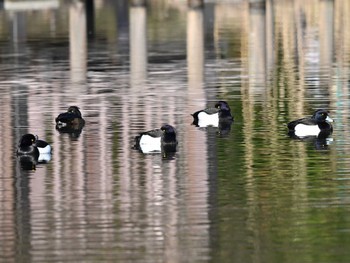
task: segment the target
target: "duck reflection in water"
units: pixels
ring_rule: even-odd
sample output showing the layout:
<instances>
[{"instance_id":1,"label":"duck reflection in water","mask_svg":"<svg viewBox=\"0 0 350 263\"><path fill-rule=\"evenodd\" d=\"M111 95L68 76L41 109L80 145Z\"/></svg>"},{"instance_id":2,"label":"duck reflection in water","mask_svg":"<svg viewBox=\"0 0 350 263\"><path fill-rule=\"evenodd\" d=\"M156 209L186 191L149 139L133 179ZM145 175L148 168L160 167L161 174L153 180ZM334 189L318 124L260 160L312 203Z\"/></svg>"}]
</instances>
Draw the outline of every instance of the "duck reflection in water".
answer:
<instances>
[{"instance_id":1,"label":"duck reflection in water","mask_svg":"<svg viewBox=\"0 0 350 263\"><path fill-rule=\"evenodd\" d=\"M331 132L327 131L325 132L321 132L316 136L312 135L306 136L298 136L293 132L289 132L288 134L290 138L294 139L299 141L308 142L314 145L314 148L317 150L328 150L329 146L333 141L333 140L334 139L329 136L333 133Z\"/></svg>"},{"instance_id":2,"label":"duck reflection in water","mask_svg":"<svg viewBox=\"0 0 350 263\"><path fill-rule=\"evenodd\" d=\"M230 108L227 102L223 101L218 101L213 108L207 108L196 112L192 114L193 118L192 125L205 129L209 127L214 127L218 129L218 135L222 137L226 136L230 133L232 124L234 120L234 118L231 114Z\"/></svg>"},{"instance_id":3,"label":"duck reflection in water","mask_svg":"<svg viewBox=\"0 0 350 263\"><path fill-rule=\"evenodd\" d=\"M233 121L220 121L218 124L218 126L211 126L202 127L196 126L200 129L198 130L206 131L209 133L214 134L215 132L218 136L223 138L229 136L229 135L231 131L231 127L233 123Z\"/></svg>"},{"instance_id":4,"label":"duck reflection in water","mask_svg":"<svg viewBox=\"0 0 350 263\"><path fill-rule=\"evenodd\" d=\"M140 133L139 135L135 137L135 144L132 149L138 150L144 154L157 153L161 153L164 159L172 159L175 155L177 148L177 144L178 144L176 136L176 131L174 127L168 124L164 124L160 129L155 129L148 131Z\"/></svg>"},{"instance_id":5,"label":"duck reflection in water","mask_svg":"<svg viewBox=\"0 0 350 263\"><path fill-rule=\"evenodd\" d=\"M30 155L19 155L17 158L17 160L20 166L21 170L30 171L35 171L38 163L38 159L34 156Z\"/></svg>"},{"instance_id":6,"label":"duck reflection in water","mask_svg":"<svg viewBox=\"0 0 350 263\"><path fill-rule=\"evenodd\" d=\"M59 114L55 120L56 124L56 130L60 133L65 133L69 134L72 138L78 138L80 135L85 124L85 120L82 117L82 115L79 109L79 107L75 106L71 106L66 110L68 111Z\"/></svg>"}]
</instances>

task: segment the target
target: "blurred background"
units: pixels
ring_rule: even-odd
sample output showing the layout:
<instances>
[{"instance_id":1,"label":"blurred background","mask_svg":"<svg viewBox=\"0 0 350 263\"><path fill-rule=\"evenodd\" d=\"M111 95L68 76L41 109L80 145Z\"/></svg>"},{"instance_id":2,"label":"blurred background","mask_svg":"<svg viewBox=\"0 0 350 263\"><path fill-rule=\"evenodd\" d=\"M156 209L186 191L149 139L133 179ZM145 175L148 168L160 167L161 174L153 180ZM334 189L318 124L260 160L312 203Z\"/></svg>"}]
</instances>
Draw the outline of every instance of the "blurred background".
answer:
<instances>
[{"instance_id":1,"label":"blurred background","mask_svg":"<svg viewBox=\"0 0 350 263\"><path fill-rule=\"evenodd\" d=\"M192 0L85 0L53 0L15 1L1 0L0 5L0 184L0 262L347 262L350 256L350 163L349 110L350 2L346 0L212 0L208 1ZM134 137L140 132L159 127L167 122L176 128L179 142L176 153L144 154L133 149ZM327 138L289 138L286 125L289 121L311 115L318 108L328 109L334 121L334 132ZM22 162L15 153L19 140L24 133L34 133L53 146L51 159L48 163ZM213 107L218 100L228 101L235 121L231 126L199 128L193 125L191 113L206 107ZM61 133L55 129L55 117L72 105L78 105L86 122L84 129L73 133Z\"/></svg>"}]
</instances>

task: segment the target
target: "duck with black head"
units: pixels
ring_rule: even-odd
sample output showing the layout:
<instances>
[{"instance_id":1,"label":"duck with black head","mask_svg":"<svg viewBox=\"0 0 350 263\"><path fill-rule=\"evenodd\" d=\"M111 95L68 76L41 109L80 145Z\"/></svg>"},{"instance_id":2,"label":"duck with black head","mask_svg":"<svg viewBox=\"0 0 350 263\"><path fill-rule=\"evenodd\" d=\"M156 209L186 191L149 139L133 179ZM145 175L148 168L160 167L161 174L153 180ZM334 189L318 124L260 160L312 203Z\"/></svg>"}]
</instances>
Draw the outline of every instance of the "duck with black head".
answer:
<instances>
[{"instance_id":1,"label":"duck with black head","mask_svg":"<svg viewBox=\"0 0 350 263\"><path fill-rule=\"evenodd\" d=\"M82 115L79 109L79 107L75 106L70 106L67 111L58 115L55 120L57 125L62 127L67 126L82 126L85 124L85 120L82 117Z\"/></svg>"},{"instance_id":2,"label":"duck with black head","mask_svg":"<svg viewBox=\"0 0 350 263\"><path fill-rule=\"evenodd\" d=\"M215 104L215 108L208 108L201 110L198 111L192 114L193 118L193 122L192 124L198 127L205 127L210 126L219 127L219 124L223 122L229 123L231 124L232 123L234 119L232 115L231 114L231 110L227 102L225 101L219 101Z\"/></svg>"},{"instance_id":3,"label":"duck with black head","mask_svg":"<svg viewBox=\"0 0 350 263\"><path fill-rule=\"evenodd\" d=\"M299 137L312 136L317 136L321 133L323 137L326 134L331 134L333 130L332 124L333 120L329 116L329 112L323 109L320 109L315 111L311 117L307 117L295 120L288 123L287 126L289 130L289 135L294 135Z\"/></svg>"},{"instance_id":4,"label":"duck with black head","mask_svg":"<svg viewBox=\"0 0 350 263\"><path fill-rule=\"evenodd\" d=\"M170 151L175 152L177 144L178 144L176 136L176 131L174 127L168 124L164 124L160 129L155 129L148 131L140 133L139 135L135 137L135 144L133 148L139 150L144 153L159 152L165 151L170 152Z\"/></svg>"},{"instance_id":5,"label":"duck with black head","mask_svg":"<svg viewBox=\"0 0 350 263\"><path fill-rule=\"evenodd\" d=\"M36 139L36 137L32 134L26 134L21 137L21 138L18 145L17 150L16 152L18 156L26 155L30 155L37 159L39 159L38 158L40 154L38 147L35 145Z\"/></svg>"},{"instance_id":6,"label":"duck with black head","mask_svg":"<svg viewBox=\"0 0 350 263\"><path fill-rule=\"evenodd\" d=\"M75 106L70 106L67 110L66 112L61 113L57 116L55 120L56 124L56 129L61 133L65 133L76 134L75 138L79 136L85 124L85 120L84 120L80 111L79 107Z\"/></svg>"}]
</instances>

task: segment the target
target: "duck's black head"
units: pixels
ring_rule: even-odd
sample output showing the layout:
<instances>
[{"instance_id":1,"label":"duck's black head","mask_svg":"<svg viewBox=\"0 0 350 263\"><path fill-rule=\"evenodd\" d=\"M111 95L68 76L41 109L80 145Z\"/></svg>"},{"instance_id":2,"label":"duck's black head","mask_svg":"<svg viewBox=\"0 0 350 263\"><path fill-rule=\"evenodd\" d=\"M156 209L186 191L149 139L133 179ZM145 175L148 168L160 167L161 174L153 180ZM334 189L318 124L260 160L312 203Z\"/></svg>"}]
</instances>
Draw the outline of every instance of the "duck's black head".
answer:
<instances>
[{"instance_id":1,"label":"duck's black head","mask_svg":"<svg viewBox=\"0 0 350 263\"><path fill-rule=\"evenodd\" d=\"M26 147L30 146L34 144L36 140L36 137L32 134L25 134L25 136L24 134L20 140L19 145L21 147Z\"/></svg>"},{"instance_id":2,"label":"duck's black head","mask_svg":"<svg viewBox=\"0 0 350 263\"><path fill-rule=\"evenodd\" d=\"M227 102L223 101L218 101L215 105L215 107L221 110L226 110L230 111L230 108Z\"/></svg>"},{"instance_id":3,"label":"duck's black head","mask_svg":"<svg viewBox=\"0 0 350 263\"><path fill-rule=\"evenodd\" d=\"M161 129L164 133L164 135L162 139L163 143L175 143L177 142L176 137L176 132L174 127L168 124L164 124L161 128Z\"/></svg>"},{"instance_id":4,"label":"duck's black head","mask_svg":"<svg viewBox=\"0 0 350 263\"><path fill-rule=\"evenodd\" d=\"M164 124L161 128L161 130L165 133L169 134L174 133L176 133L175 128L168 124Z\"/></svg>"},{"instance_id":5,"label":"duck's black head","mask_svg":"<svg viewBox=\"0 0 350 263\"><path fill-rule=\"evenodd\" d=\"M75 114L80 117L82 116L80 111L79 108L80 107L74 106L70 106L67 111L67 112Z\"/></svg>"},{"instance_id":6,"label":"duck's black head","mask_svg":"<svg viewBox=\"0 0 350 263\"><path fill-rule=\"evenodd\" d=\"M222 119L233 120L233 116L231 115L231 111L229 106L227 102L223 101L218 101L215 105L216 108L219 109L219 117Z\"/></svg>"},{"instance_id":7,"label":"duck's black head","mask_svg":"<svg viewBox=\"0 0 350 263\"><path fill-rule=\"evenodd\" d=\"M320 109L316 111L315 112L312 117L314 119L319 123L325 122L325 121L329 122L333 122L333 121L329 116L329 112L325 110L321 109Z\"/></svg>"}]
</instances>

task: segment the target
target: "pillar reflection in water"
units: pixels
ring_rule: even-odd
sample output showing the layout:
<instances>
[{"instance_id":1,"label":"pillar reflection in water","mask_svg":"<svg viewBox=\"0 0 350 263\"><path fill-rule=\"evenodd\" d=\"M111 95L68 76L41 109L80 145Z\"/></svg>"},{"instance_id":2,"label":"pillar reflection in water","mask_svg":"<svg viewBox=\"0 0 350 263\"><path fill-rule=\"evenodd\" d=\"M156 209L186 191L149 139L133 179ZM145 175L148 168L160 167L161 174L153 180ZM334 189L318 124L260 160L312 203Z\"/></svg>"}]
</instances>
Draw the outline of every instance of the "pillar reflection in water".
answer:
<instances>
[{"instance_id":1,"label":"pillar reflection in water","mask_svg":"<svg viewBox=\"0 0 350 263\"><path fill-rule=\"evenodd\" d=\"M118 196L119 200L118 207L119 220L126 223L121 230L128 232L132 230L132 234L118 236L122 242L132 248L142 246L145 251L155 251L158 247L162 248L166 262L174 261L174 257L179 255L177 235L178 227L178 213L176 197L178 183L176 179L177 166L175 161L164 161L161 154L151 154L142 156L139 152L132 150L129 143L133 144L133 137L140 131L159 128L164 121L175 125L175 104L173 100L165 95L167 91L161 92L156 92L147 85L147 30L147 13L145 1L132 1L129 11L130 53L130 87L120 103L125 103L120 111L122 127L120 131L120 136L123 141L118 152L118 161L122 164L118 168ZM157 111L159 107L167 109L162 115ZM146 257L144 261L153 260ZM120 253L128 253L127 249ZM141 217L143 220L134 220ZM160 106L165 102L164 107Z\"/></svg>"},{"instance_id":2,"label":"pillar reflection in water","mask_svg":"<svg viewBox=\"0 0 350 263\"><path fill-rule=\"evenodd\" d=\"M3 260L13 259L18 251L15 246L16 235L17 236L15 222L15 215L13 205L17 200L14 200L15 195L14 182L14 178L13 155L9 154L13 152L14 139L13 131L12 127L13 123L12 124L13 119L8 117L12 115L12 100L10 94L10 86L5 93L1 95L0 102L0 112L2 113L0 116L0 131L1 135L0 142L0 147L3 149L0 153L0 158L2 162L0 169L2 179L0 181L0 203L1 207L0 220L0 245L1 243L0 253Z\"/></svg>"},{"instance_id":3,"label":"pillar reflection in water","mask_svg":"<svg viewBox=\"0 0 350 263\"><path fill-rule=\"evenodd\" d=\"M274 11L274 1L272 0L266 0L266 66L268 73L267 71L268 76L274 65L275 61L274 54L274 50L275 46L274 39L275 32L274 31L275 20Z\"/></svg>"},{"instance_id":4,"label":"pillar reflection in water","mask_svg":"<svg viewBox=\"0 0 350 263\"><path fill-rule=\"evenodd\" d=\"M197 215L191 214L188 219L190 224L196 225L196 222L208 222L208 212L207 208L208 204L208 168L207 164L208 154L206 132L201 132L193 127L186 131L185 138L186 151L189 157L188 168L188 178L189 194L188 206L199 207L206 211ZM205 108L207 99L204 87L204 28L203 7L198 7L194 8L188 7L187 18L187 56L188 78L188 98L189 112L193 113L198 110ZM206 224L201 224L202 229L197 229L195 234L189 230L188 236L200 236L203 243L209 243L208 236L208 228ZM197 204L201 200L202 204ZM207 248L207 245L202 246Z\"/></svg>"},{"instance_id":5,"label":"pillar reflection in water","mask_svg":"<svg viewBox=\"0 0 350 263\"><path fill-rule=\"evenodd\" d=\"M15 175L13 184L15 201L14 206L14 213L15 211L14 221L16 232L16 252L17 262L21 257L26 258L30 258L30 254L29 249L31 240L30 239L30 234L32 230L31 219L30 190L30 171L25 171L21 169L21 163L17 162L15 169ZM29 113L28 104L28 86L20 86L16 87L13 87L13 91L17 92L21 95L12 94L12 100L14 116L14 127L18 128L14 130L15 134L15 146L20 139L22 135L28 133L28 111Z\"/></svg>"},{"instance_id":6,"label":"pillar reflection in water","mask_svg":"<svg viewBox=\"0 0 350 263\"><path fill-rule=\"evenodd\" d=\"M305 27L305 23L303 19L305 11L304 2L303 0L298 0L293 2L293 15L295 18L295 48L292 44L288 51L288 57L292 57L291 53L296 49L297 51L296 55L298 58L296 66L297 70L298 78L294 78L294 73L290 78L297 79L295 85L299 87L289 94L290 102L289 110L290 114L289 118L291 119L297 116L302 116L304 113L304 104L303 100L305 92L306 84L306 72L305 68L307 65L306 61L308 57L305 50L307 45L306 42L307 41L304 37ZM293 29L288 26L289 30L285 33L284 32L285 38L292 35ZM286 22L283 24L288 24L288 22L293 20L288 15L284 17ZM282 62L285 64L291 64L291 62ZM291 69L290 72L294 72ZM292 80L289 80L290 83Z\"/></svg>"},{"instance_id":7,"label":"pillar reflection in water","mask_svg":"<svg viewBox=\"0 0 350 263\"><path fill-rule=\"evenodd\" d=\"M123 138L129 138L130 134L128 129L134 124L129 122L129 110L137 109L139 111L148 113L136 120L138 122L146 121L146 130L156 128L152 126L152 116L149 103L145 103L145 98L143 95L147 93L146 78L147 80L147 31L147 11L145 1L131 1L129 12L129 34L130 38L129 42L130 50L129 48L130 56L130 83L131 93L127 100L130 107L126 106L122 108L122 114L125 121L125 127L129 127L124 129L123 130ZM129 152L127 140L123 147L125 147L124 152L127 153ZM139 116L135 112L134 116ZM142 91L142 93L138 92Z\"/></svg>"},{"instance_id":8,"label":"pillar reflection in water","mask_svg":"<svg viewBox=\"0 0 350 263\"><path fill-rule=\"evenodd\" d=\"M121 130L121 137L123 141L121 145L122 149L118 155L118 161L123 164L118 169L120 185L120 198L122 201L119 207L120 217L130 220L131 215L129 204L133 203L133 195L130 193L138 193L137 183L133 179L132 174L136 173L137 160L130 158L131 154L130 142L132 142L135 135L130 131L133 124L139 124L144 116L131 121L130 115L137 116L139 115L134 110L144 112L143 95L137 92L139 90L145 91L143 86L146 79L147 57L146 24L146 7L143 5L135 5L131 1L129 11L129 28L130 76L130 87L129 92L125 98L120 101L121 104L125 103L120 109L120 118L122 121L120 122L123 126ZM122 242L129 242L126 237ZM127 10L121 10L125 12Z\"/></svg>"},{"instance_id":9,"label":"pillar reflection in water","mask_svg":"<svg viewBox=\"0 0 350 263\"><path fill-rule=\"evenodd\" d=\"M147 35L146 30L147 20L146 5L138 5L136 6L131 6L130 9L130 71L131 79L130 83L132 88L137 88L142 89L147 76Z\"/></svg>"},{"instance_id":10,"label":"pillar reflection in water","mask_svg":"<svg viewBox=\"0 0 350 263\"><path fill-rule=\"evenodd\" d=\"M331 96L335 94L335 92L332 92L333 85L331 76L332 72L334 53L334 0L320 0L320 11L319 26L320 50L320 92L327 96ZM326 104L321 106L328 109L329 105ZM334 101L337 99L333 97Z\"/></svg>"},{"instance_id":11,"label":"pillar reflection in water","mask_svg":"<svg viewBox=\"0 0 350 263\"><path fill-rule=\"evenodd\" d=\"M254 107L257 100L265 102L266 100L265 82L266 70L266 30L265 1L258 0L249 2L249 10L247 10L249 21L249 25L247 29L248 35L248 70L249 84L245 86L242 86L242 102L243 122L245 153L246 181L247 193L247 199L250 201L247 203L248 215L246 222L247 226L251 230L254 237L252 240L252 247L259 247L258 242L256 237L259 236L259 228L254 219L254 212L256 209L257 200L258 198L255 191L256 185L253 168L256 161L254 157L256 150L253 140L255 133L256 114ZM258 251L254 249L251 255L254 261L258 261Z\"/></svg>"},{"instance_id":12,"label":"pillar reflection in water","mask_svg":"<svg viewBox=\"0 0 350 263\"><path fill-rule=\"evenodd\" d=\"M252 171L251 168L253 164L253 143L252 145L255 117L254 104L257 99L264 101L266 100L265 82L266 68L266 26L265 5L265 1L258 0L249 2L249 8L247 11L249 23L247 27L248 37L248 65L249 83L245 85L242 85L242 109L244 121L244 130L246 131L244 140L246 147L246 154L247 176L249 179L252 175Z\"/></svg>"},{"instance_id":13,"label":"pillar reflection in water","mask_svg":"<svg viewBox=\"0 0 350 263\"><path fill-rule=\"evenodd\" d=\"M87 25L85 5L83 1L75 0L70 3L69 14L69 32L70 54L70 59L71 81L74 83L86 82L87 59Z\"/></svg>"},{"instance_id":14,"label":"pillar reflection in water","mask_svg":"<svg viewBox=\"0 0 350 263\"><path fill-rule=\"evenodd\" d=\"M22 11L18 11L20 12L13 12L10 17L11 17L12 27L12 32L11 30L12 36L12 41L15 43L17 43L25 41L26 39L27 32L26 31L26 24L25 13Z\"/></svg>"},{"instance_id":15,"label":"pillar reflection in water","mask_svg":"<svg viewBox=\"0 0 350 263\"><path fill-rule=\"evenodd\" d=\"M198 8L195 9L189 8L187 16L187 55L188 77L188 98L190 107L188 112L193 112L206 107L206 95L204 89L203 77L204 75L204 40L203 38L204 34L203 21L203 10ZM187 133L187 140L192 143L186 143L188 148L187 151L193 160L190 163L190 174L199 174L206 175L207 171L207 167L202 165L206 158L205 154L198 155L197 152L205 153L207 152L206 145L206 138L205 133L198 135L198 131L194 129L189 129Z\"/></svg>"},{"instance_id":16,"label":"pillar reflection in water","mask_svg":"<svg viewBox=\"0 0 350 263\"><path fill-rule=\"evenodd\" d=\"M334 0L321 0L320 3L319 27L319 32L323 32L320 35L320 58L321 66L327 68L332 67L333 60L334 42Z\"/></svg>"},{"instance_id":17,"label":"pillar reflection in water","mask_svg":"<svg viewBox=\"0 0 350 263\"><path fill-rule=\"evenodd\" d=\"M266 69L266 49L267 51L266 42L266 16L265 1L251 1L249 8L249 54L248 52L249 60L249 92L253 95L263 95L263 99L265 96L265 91Z\"/></svg>"},{"instance_id":18,"label":"pillar reflection in water","mask_svg":"<svg viewBox=\"0 0 350 263\"><path fill-rule=\"evenodd\" d=\"M64 231L61 226L70 224L79 225L86 218L82 217L87 209L84 201L87 197L85 191L87 178L85 165L88 161L86 154L82 149L89 148L86 144L84 130L79 138L73 138L68 134L60 134L55 128L53 121L58 114L67 110L68 106L73 105L78 105L84 117L86 106L83 102L83 97L86 93L87 49L87 32L86 9L84 1L69 1L69 49L70 76L71 84L63 87L58 85L53 86L53 90L59 95L53 96L52 103L52 117L44 127L51 127L51 130L44 131L52 136L50 140L43 138L51 142L53 147L52 158L50 162L51 169L46 172L46 177L39 175L33 182L32 186L35 191L31 197L32 203L35 204L32 215L35 229L32 234L34 240L38 240L38 235L44 239L54 239L58 241L50 247L50 250L44 250L49 257L51 251L58 253L66 246L70 246L67 240L77 245L76 250L79 251L84 245L80 240L87 240L87 229L79 229L74 233ZM43 249L43 245L38 242L33 242L31 247L35 250ZM48 176L52 184L52 188L46 182ZM44 230L47 226L52 230L51 234ZM43 189L39 189L39 185L46 187ZM46 213L37 213L37 211L46 211ZM33 108L38 103L33 102ZM69 216L67 217L66 211L69 211ZM46 217L50 213L52 217ZM49 202L52 206L47 206ZM55 209L49 210L53 206ZM41 109L40 112L45 111ZM96 158L93 159L97 162Z\"/></svg>"},{"instance_id":19,"label":"pillar reflection in water","mask_svg":"<svg viewBox=\"0 0 350 263\"><path fill-rule=\"evenodd\" d=\"M203 85L204 83L203 76L204 78L204 28L203 13L203 9L196 8L196 9L189 8L187 15L187 56L188 76L189 96L190 104L193 105L192 112L204 107L206 100L206 96Z\"/></svg>"}]
</instances>

